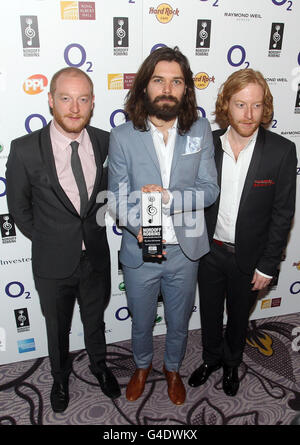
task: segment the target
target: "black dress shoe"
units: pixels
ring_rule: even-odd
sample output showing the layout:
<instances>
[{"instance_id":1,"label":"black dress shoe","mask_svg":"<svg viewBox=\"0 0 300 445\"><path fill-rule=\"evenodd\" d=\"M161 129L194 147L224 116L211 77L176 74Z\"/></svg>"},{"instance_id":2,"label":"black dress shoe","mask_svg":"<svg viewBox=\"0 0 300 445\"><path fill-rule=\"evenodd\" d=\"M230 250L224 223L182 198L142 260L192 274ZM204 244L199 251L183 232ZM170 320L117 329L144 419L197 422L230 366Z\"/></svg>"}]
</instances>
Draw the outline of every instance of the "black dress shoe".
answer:
<instances>
[{"instance_id":1,"label":"black dress shoe","mask_svg":"<svg viewBox=\"0 0 300 445\"><path fill-rule=\"evenodd\" d=\"M223 389L226 395L231 396L235 396L237 393L239 388L238 367L239 366L233 367L231 367L224 365L223 370L224 370L223 377Z\"/></svg>"},{"instance_id":2,"label":"black dress shoe","mask_svg":"<svg viewBox=\"0 0 300 445\"><path fill-rule=\"evenodd\" d=\"M60 413L66 410L67 406L68 406L69 400L68 382L64 382L64 383L54 381L51 391L50 398L52 410L55 412Z\"/></svg>"},{"instance_id":3,"label":"black dress shoe","mask_svg":"<svg viewBox=\"0 0 300 445\"><path fill-rule=\"evenodd\" d=\"M100 371L94 374L98 381L100 385L102 392L108 397L112 399L118 398L121 394L120 388L118 383L115 377L108 367L105 367Z\"/></svg>"},{"instance_id":4,"label":"black dress shoe","mask_svg":"<svg viewBox=\"0 0 300 445\"><path fill-rule=\"evenodd\" d=\"M193 372L189 380L188 379L188 384L192 387L197 387L204 384L208 379L211 374L217 370L220 369L221 365L219 364L212 366L209 365L205 363L202 364L202 365Z\"/></svg>"}]
</instances>

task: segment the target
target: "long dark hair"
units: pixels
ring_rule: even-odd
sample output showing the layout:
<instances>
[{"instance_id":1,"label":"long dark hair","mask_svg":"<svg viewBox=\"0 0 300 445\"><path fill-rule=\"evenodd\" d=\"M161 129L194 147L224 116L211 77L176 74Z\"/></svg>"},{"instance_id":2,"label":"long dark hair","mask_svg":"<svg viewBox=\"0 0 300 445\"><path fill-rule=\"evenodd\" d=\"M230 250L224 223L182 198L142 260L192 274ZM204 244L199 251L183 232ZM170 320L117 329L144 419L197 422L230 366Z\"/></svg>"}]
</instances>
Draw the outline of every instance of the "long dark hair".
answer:
<instances>
[{"instance_id":1,"label":"long dark hair","mask_svg":"<svg viewBox=\"0 0 300 445\"><path fill-rule=\"evenodd\" d=\"M188 60L179 50L178 47L173 48L165 47L161 47L150 54L145 60L139 69L131 89L128 93L125 100L125 110L128 114L135 128L142 131L148 131L147 119L148 113L144 105L145 95L145 90L150 80L156 66L158 62L162 61L177 62L180 66L183 73L186 89L181 108L178 117L178 127L180 135L186 133L191 127L193 123L197 120L198 116L193 76Z\"/></svg>"}]
</instances>

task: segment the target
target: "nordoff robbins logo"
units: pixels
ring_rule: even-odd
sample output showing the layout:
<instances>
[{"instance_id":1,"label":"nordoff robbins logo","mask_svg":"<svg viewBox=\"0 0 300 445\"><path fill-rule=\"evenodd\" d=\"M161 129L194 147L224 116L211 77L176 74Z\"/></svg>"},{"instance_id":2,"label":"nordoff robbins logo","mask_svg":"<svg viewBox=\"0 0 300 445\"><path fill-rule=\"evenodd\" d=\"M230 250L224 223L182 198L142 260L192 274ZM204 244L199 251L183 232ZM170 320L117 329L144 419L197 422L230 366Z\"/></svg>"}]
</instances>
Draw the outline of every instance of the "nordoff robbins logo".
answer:
<instances>
[{"instance_id":1,"label":"nordoff robbins logo","mask_svg":"<svg viewBox=\"0 0 300 445\"><path fill-rule=\"evenodd\" d=\"M179 17L179 10L178 8L174 9L173 8L172 6L166 3L161 3L157 8L151 7L149 9L149 14L154 14L159 22L164 24L168 23L172 20L175 15Z\"/></svg>"}]
</instances>

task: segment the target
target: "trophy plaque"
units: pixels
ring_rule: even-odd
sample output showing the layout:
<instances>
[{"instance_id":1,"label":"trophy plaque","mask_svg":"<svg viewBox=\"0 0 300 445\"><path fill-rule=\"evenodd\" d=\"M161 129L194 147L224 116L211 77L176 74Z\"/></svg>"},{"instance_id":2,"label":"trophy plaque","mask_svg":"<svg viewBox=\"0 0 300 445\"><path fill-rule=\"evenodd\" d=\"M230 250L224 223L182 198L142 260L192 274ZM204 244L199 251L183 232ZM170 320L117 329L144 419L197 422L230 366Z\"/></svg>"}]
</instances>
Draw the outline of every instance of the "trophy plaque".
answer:
<instances>
[{"instance_id":1,"label":"trophy plaque","mask_svg":"<svg viewBox=\"0 0 300 445\"><path fill-rule=\"evenodd\" d=\"M149 192L147 193L142 193L142 224L143 246L143 256L148 257L154 255L162 255L162 196L160 192Z\"/></svg>"}]
</instances>

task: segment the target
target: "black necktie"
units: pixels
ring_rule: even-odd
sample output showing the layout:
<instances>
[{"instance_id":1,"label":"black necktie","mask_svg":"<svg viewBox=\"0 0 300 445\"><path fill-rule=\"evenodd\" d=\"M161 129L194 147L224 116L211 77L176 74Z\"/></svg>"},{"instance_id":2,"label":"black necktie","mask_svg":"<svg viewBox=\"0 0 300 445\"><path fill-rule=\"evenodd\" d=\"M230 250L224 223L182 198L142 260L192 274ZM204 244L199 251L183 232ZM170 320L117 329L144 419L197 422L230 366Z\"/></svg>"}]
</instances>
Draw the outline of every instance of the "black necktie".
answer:
<instances>
[{"instance_id":1,"label":"black necktie","mask_svg":"<svg viewBox=\"0 0 300 445\"><path fill-rule=\"evenodd\" d=\"M76 140L70 143L72 149L71 160L71 165L72 169L77 185L79 191L80 201L80 215L82 216L86 208L88 201L88 194L81 163L78 153L78 148L79 144Z\"/></svg>"}]
</instances>

